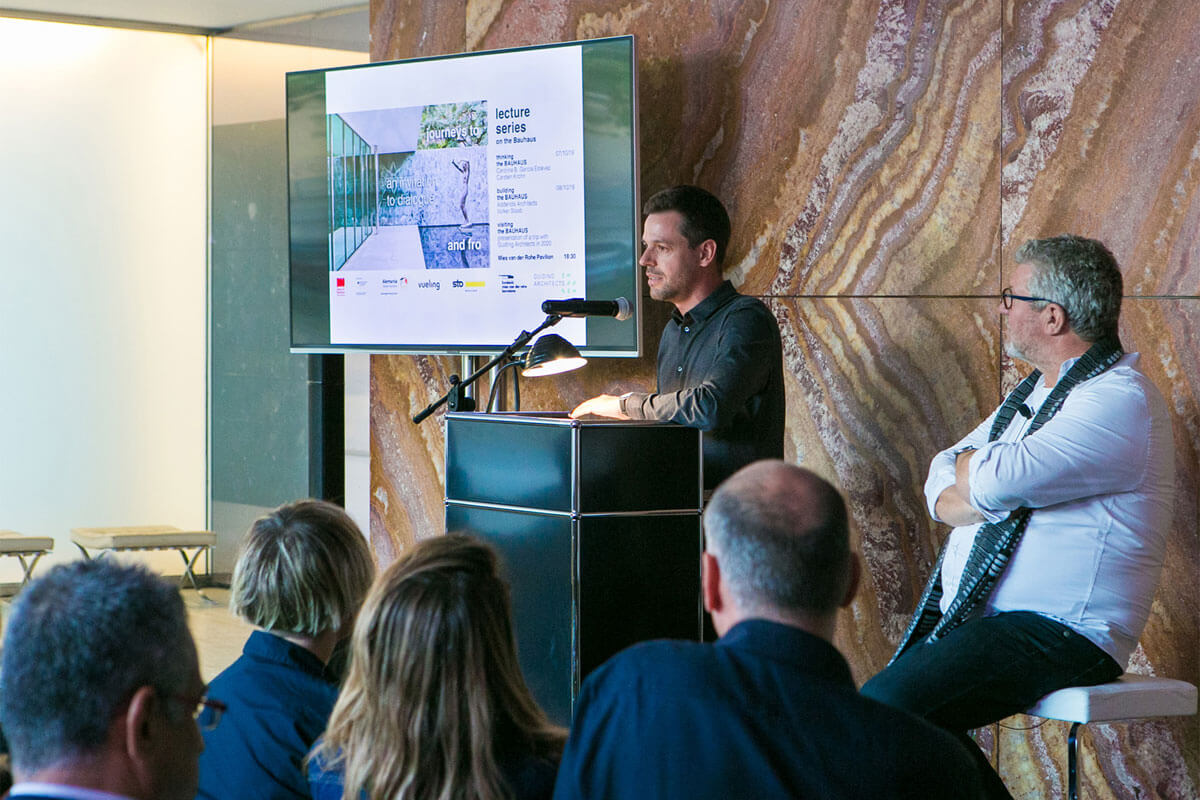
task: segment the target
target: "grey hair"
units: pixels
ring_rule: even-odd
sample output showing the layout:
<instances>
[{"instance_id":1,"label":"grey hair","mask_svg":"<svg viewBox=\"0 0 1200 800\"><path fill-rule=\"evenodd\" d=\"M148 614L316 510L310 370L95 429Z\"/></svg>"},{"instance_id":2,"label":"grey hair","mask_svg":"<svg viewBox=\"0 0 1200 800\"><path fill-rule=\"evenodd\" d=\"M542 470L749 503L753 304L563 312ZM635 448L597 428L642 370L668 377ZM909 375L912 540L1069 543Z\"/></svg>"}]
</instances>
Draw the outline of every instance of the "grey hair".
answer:
<instances>
[{"instance_id":1,"label":"grey hair","mask_svg":"<svg viewBox=\"0 0 1200 800\"><path fill-rule=\"evenodd\" d=\"M107 558L59 565L21 590L13 607L0 660L0 721L17 771L30 772L98 751L105 741L112 721L137 690L148 685L167 698L186 691L197 666L195 648L187 625L186 612L177 588L140 565L123 565Z\"/></svg>"},{"instance_id":2,"label":"grey hair","mask_svg":"<svg viewBox=\"0 0 1200 800\"><path fill-rule=\"evenodd\" d=\"M1031 294L1046 298L1063 307L1072 330L1088 343L1117 337L1123 287L1121 272L1113 255L1100 241L1069 234L1064 234L1048 238L1028 240L1019 247L1015 255L1016 263L1029 263L1035 266L1028 286ZM1041 309L1046 303L1036 303L1034 308Z\"/></svg>"},{"instance_id":3,"label":"grey hair","mask_svg":"<svg viewBox=\"0 0 1200 800\"><path fill-rule=\"evenodd\" d=\"M372 582L375 570L373 558L363 533L344 510L330 502L309 499L286 504L257 520L250 528L234 568L231 584L231 611L262 629L314 636L352 624Z\"/></svg>"},{"instance_id":4,"label":"grey hair","mask_svg":"<svg viewBox=\"0 0 1200 800\"><path fill-rule=\"evenodd\" d=\"M772 609L789 614L822 615L836 611L844 597L850 569L848 518L845 502L834 487L810 471L780 461L752 463L717 488L703 515L708 551L716 557L726 583L738 603L747 611Z\"/></svg>"}]
</instances>

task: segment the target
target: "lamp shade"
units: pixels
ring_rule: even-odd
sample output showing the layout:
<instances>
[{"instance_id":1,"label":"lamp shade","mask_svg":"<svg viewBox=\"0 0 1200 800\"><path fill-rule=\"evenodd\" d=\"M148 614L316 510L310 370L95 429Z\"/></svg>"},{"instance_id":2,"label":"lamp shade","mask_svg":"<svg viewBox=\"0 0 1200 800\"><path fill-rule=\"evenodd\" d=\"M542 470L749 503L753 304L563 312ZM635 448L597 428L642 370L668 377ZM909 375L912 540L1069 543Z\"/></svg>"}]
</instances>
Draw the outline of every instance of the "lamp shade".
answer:
<instances>
[{"instance_id":1,"label":"lamp shade","mask_svg":"<svg viewBox=\"0 0 1200 800\"><path fill-rule=\"evenodd\" d=\"M522 372L523 376L535 377L556 374L577 369L587 364L587 359L582 357L572 344L557 334L546 334L537 339L527 352Z\"/></svg>"}]
</instances>

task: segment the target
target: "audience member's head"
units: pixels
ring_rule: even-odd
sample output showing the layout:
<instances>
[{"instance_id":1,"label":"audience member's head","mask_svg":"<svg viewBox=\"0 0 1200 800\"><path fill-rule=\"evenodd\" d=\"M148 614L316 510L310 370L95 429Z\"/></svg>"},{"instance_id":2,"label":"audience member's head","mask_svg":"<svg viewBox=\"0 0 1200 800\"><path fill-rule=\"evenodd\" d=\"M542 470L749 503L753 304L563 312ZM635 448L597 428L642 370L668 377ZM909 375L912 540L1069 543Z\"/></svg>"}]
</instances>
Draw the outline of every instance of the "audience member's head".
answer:
<instances>
[{"instance_id":1,"label":"audience member's head","mask_svg":"<svg viewBox=\"0 0 1200 800\"><path fill-rule=\"evenodd\" d=\"M647 216L657 213L676 212L683 218L679 231L693 248L711 238L716 246L714 262L718 265L723 264L731 233L731 221L725 207L716 196L704 189L689 185L681 185L658 191L644 203L643 214Z\"/></svg>"},{"instance_id":2,"label":"audience member's head","mask_svg":"<svg viewBox=\"0 0 1200 800\"><path fill-rule=\"evenodd\" d=\"M141 800L194 797L197 784L197 759L203 745L194 717L204 693L195 647L187 626L185 610L177 588L139 566L124 566L108 558L57 566L22 590L11 611L0 663L0 720L10 749L16 781L32 780L101 789Z\"/></svg>"},{"instance_id":3,"label":"audience member's head","mask_svg":"<svg viewBox=\"0 0 1200 800\"><path fill-rule=\"evenodd\" d=\"M1085 341L1093 343L1106 338L1116 338L1123 291L1122 276L1114 256L1102 242L1071 234L1064 234L1053 237L1027 240L1015 252L1015 263L1029 263L1034 268L1028 284L1030 295L1049 299L1063 308L1072 331ZM1038 310L1045 306L1045 301L1033 301L1032 306Z\"/></svg>"},{"instance_id":4,"label":"audience member's head","mask_svg":"<svg viewBox=\"0 0 1200 800\"><path fill-rule=\"evenodd\" d=\"M507 795L498 763L510 754L528 753L557 758L566 733L550 724L527 688L517 659L507 586L499 576L496 556L487 545L465 536L449 535L422 541L385 570L367 598L353 634L350 672L316 757L324 764L344 772L345 797L357 797L361 788L372 798L396 798L401 787L409 787L407 796L499 798Z\"/></svg>"},{"instance_id":5,"label":"audience member's head","mask_svg":"<svg viewBox=\"0 0 1200 800\"><path fill-rule=\"evenodd\" d=\"M232 579L231 609L249 622L268 631L310 639L325 636L335 639L348 635L375 573L373 558L364 535L343 509L322 500L304 500L286 504L256 521L250 528L235 566Z\"/></svg>"},{"instance_id":6,"label":"audience member's head","mask_svg":"<svg viewBox=\"0 0 1200 800\"><path fill-rule=\"evenodd\" d=\"M704 589L706 606L712 614L715 628L721 635L740 620L755 617L798 624L829 637L836 610L849 603L857 586L858 564L849 549L848 517L844 500L832 485L806 469L780 461L758 461L738 471L717 488L704 512L706 547L704 562Z\"/></svg>"}]
</instances>

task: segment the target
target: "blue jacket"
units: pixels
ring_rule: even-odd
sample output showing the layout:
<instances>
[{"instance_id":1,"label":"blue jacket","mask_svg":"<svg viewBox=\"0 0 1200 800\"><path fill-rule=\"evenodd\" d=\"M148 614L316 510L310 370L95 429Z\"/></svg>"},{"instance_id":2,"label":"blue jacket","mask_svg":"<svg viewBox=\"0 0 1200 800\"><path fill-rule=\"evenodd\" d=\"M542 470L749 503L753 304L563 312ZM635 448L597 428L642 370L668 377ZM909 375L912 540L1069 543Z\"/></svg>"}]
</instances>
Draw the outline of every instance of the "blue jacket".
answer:
<instances>
[{"instance_id":1,"label":"blue jacket","mask_svg":"<svg viewBox=\"0 0 1200 800\"><path fill-rule=\"evenodd\" d=\"M338 694L338 687L326 677L323 663L312 653L271 633L256 630L245 643L243 655L209 684L208 695L229 705L215 730L204 732L205 748L199 759L199 798L206 800L269 800L310 797L307 779L302 770L302 761L325 728Z\"/></svg>"},{"instance_id":2,"label":"blue jacket","mask_svg":"<svg viewBox=\"0 0 1200 800\"><path fill-rule=\"evenodd\" d=\"M858 695L846 661L830 643L797 628L763 620L748 620L735 626L715 644L660 640L636 645L614 656L585 681L557 779L555 800L651 800L655 798L809 798L825 800L904 798L963 800L980 796L978 769L965 748L953 735L915 717Z\"/></svg>"}]
</instances>

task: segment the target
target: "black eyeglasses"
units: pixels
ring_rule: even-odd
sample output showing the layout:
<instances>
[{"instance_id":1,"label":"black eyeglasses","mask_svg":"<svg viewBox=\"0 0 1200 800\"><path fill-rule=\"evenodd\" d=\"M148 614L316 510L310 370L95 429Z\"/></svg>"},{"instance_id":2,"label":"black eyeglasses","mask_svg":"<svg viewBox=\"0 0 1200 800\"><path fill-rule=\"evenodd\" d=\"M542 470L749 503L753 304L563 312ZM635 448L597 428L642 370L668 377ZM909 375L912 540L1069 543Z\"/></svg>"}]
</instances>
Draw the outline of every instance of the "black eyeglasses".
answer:
<instances>
[{"instance_id":1,"label":"black eyeglasses","mask_svg":"<svg viewBox=\"0 0 1200 800\"><path fill-rule=\"evenodd\" d=\"M1013 304L1013 300L1020 300L1028 302L1042 302L1053 303L1057 302L1047 298L1014 294L1009 286L1001 291L1001 297L1003 305L1006 310L1011 309Z\"/></svg>"},{"instance_id":2,"label":"black eyeglasses","mask_svg":"<svg viewBox=\"0 0 1200 800\"><path fill-rule=\"evenodd\" d=\"M189 708L199 728L203 731L210 731L216 728L224 712L228 710L227 705L222 702L203 695L198 698L175 694L172 698L184 704L185 708Z\"/></svg>"}]
</instances>

